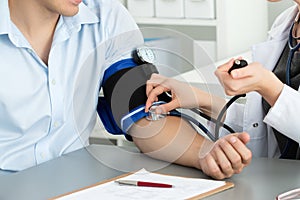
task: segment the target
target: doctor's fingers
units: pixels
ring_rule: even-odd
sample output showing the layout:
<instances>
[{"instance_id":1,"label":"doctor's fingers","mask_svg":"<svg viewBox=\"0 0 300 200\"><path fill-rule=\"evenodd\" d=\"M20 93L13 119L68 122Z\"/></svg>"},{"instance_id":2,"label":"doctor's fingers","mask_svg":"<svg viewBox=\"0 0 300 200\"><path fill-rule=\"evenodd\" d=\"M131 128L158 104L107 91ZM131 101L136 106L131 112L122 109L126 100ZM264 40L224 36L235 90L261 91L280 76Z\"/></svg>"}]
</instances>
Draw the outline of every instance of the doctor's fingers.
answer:
<instances>
[{"instance_id":1,"label":"doctor's fingers","mask_svg":"<svg viewBox=\"0 0 300 200\"><path fill-rule=\"evenodd\" d=\"M167 88L160 85L156 86L158 87L152 87L152 89L150 85L147 85L146 88L146 93L148 97L146 103L145 111L148 112L149 107L156 101L158 100L158 96L163 93L171 90Z\"/></svg>"},{"instance_id":2,"label":"doctor's fingers","mask_svg":"<svg viewBox=\"0 0 300 200\"><path fill-rule=\"evenodd\" d=\"M230 74L229 75L228 71L230 67L229 65L227 68L226 66L224 71L224 69L221 70L219 69L220 67L214 72L216 77L217 77L219 81L224 88L226 88L227 85L231 83L229 82L233 82L234 80Z\"/></svg>"},{"instance_id":3,"label":"doctor's fingers","mask_svg":"<svg viewBox=\"0 0 300 200\"><path fill-rule=\"evenodd\" d=\"M241 94L243 94L254 91L259 91L262 86L264 86L264 78L265 76L257 75L259 76L254 76L248 77L241 79L234 80L230 80L224 83L224 89L226 94L231 96Z\"/></svg>"},{"instance_id":4,"label":"doctor's fingers","mask_svg":"<svg viewBox=\"0 0 300 200\"><path fill-rule=\"evenodd\" d=\"M169 78L167 77L157 73L153 73L152 75L151 73L151 76L149 80L156 82L161 82L166 80L167 79Z\"/></svg>"},{"instance_id":5,"label":"doctor's fingers","mask_svg":"<svg viewBox=\"0 0 300 200\"><path fill-rule=\"evenodd\" d=\"M179 104L177 99L174 99L169 102L165 104L163 104L159 106L158 107L159 111L158 109L158 113L166 113L179 107Z\"/></svg>"},{"instance_id":6,"label":"doctor's fingers","mask_svg":"<svg viewBox=\"0 0 300 200\"><path fill-rule=\"evenodd\" d=\"M256 91L259 87L261 82L259 78L257 77L248 77L241 79L234 79L226 77L227 78L221 79L219 79L220 82L223 87L226 94L227 95L232 96L240 94L244 94L252 91Z\"/></svg>"},{"instance_id":7,"label":"doctor's fingers","mask_svg":"<svg viewBox=\"0 0 300 200\"><path fill-rule=\"evenodd\" d=\"M242 79L248 77L253 77L262 76L266 70L261 64L257 62L252 62L254 63L250 63L248 66L231 71L231 75L233 79Z\"/></svg>"},{"instance_id":8,"label":"doctor's fingers","mask_svg":"<svg viewBox=\"0 0 300 200\"><path fill-rule=\"evenodd\" d=\"M241 92L241 87L242 88L244 87L244 83L243 82L239 83L238 84L238 80L236 80L232 79L230 75L226 72L227 73L220 74L216 74L217 77L224 90L224 92L228 95L232 96Z\"/></svg>"},{"instance_id":9,"label":"doctor's fingers","mask_svg":"<svg viewBox=\"0 0 300 200\"><path fill-rule=\"evenodd\" d=\"M151 79L147 80L147 85L157 86L158 85L162 85L162 84L166 85L166 83L170 78L164 76L159 74L153 73L150 78Z\"/></svg>"},{"instance_id":10,"label":"doctor's fingers","mask_svg":"<svg viewBox=\"0 0 300 200\"><path fill-rule=\"evenodd\" d=\"M158 86L164 87L164 91L168 91L171 90L174 80L170 78L168 78L158 74L152 74L150 79L146 82L146 93L148 97L149 95L149 93L155 88L160 87Z\"/></svg>"},{"instance_id":11,"label":"doctor's fingers","mask_svg":"<svg viewBox=\"0 0 300 200\"><path fill-rule=\"evenodd\" d=\"M166 81L166 77L164 77L158 74L154 73L153 73L150 78L151 79L147 80L146 85L146 94L148 95L149 92L154 88Z\"/></svg>"},{"instance_id":12,"label":"doctor's fingers","mask_svg":"<svg viewBox=\"0 0 300 200\"><path fill-rule=\"evenodd\" d=\"M148 84L147 82L146 89L146 93L149 99L150 96L155 96L155 95L157 96L163 93L164 92L170 91L170 89L164 85L162 84Z\"/></svg>"},{"instance_id":13,"label":"doctor's fingers","mask_svg":"<svg viewBox=\"0 0 300 200\"><path fill-rule=\"evenodd\" d=\"M240 56L237 58L232 58L227 62L217 67L217 71L219 71L228 72L230 68L234 65L235 60L240 60L244 59Z\"/></svg>"},{"instance_id":14,"label":"doctor's fingers","mask_svg":"<svg viewBox=\"0 0 300 200\"><path fill-rule=\"evenodd\" d=\"M233 66L236 59L231 59L230 61L218 67L216 71L215 70L215 74L220 80L224 79L224 77L230 76L230 77L235 79L248 77L255 74L252 72L255 72L259 70L254 71L253 68L264 68L258 63L252 63L250 64L246 67L241 68L232 70L230 74L228 72L232 66ZM242 59L240 56L238 59ZM253 66L254 64L254 67L251 67ZM252 66L250 67L251 64Z\"/></svg>"},{"instance_id":15,"label":"doctor's fingers","mask_svg":"<svg viewBox=\"0 0 300 200\"><path fill-rule=\"evenodd\" d=\"M229 61L217 67L217 68L215 72L215 73L218 72L228 72L228 71L233 65L235 59L233 58L232 57Z\"/></svg>"}]
</instances>

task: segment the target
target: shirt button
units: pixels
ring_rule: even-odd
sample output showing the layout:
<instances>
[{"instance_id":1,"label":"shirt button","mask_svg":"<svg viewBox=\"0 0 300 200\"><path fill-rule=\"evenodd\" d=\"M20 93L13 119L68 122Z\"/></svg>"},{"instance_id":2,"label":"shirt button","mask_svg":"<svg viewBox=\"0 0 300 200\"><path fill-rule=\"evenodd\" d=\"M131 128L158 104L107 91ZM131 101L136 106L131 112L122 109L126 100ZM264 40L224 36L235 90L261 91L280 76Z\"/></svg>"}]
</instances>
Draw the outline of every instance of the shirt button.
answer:
<instances>
[{"instance_id":1,"label":"shirt button","mask_svg":"<svg viewBox=\"0 0 300 200\"><path fill-rule=\"evenodd\" d=\"M54 123L54 128L56 128L61 124L57 121L55 122Z\"/></svg>"},{"instance_id":2,"label":"shirt button","mask_svg":"<svg viewBox=\"0 0 300 200\"><path fill-rule=\"evenodd\" d=\"M258 127L258 123L254 123L251 125L255 128Z\"/></svg>"},{"instance_id":3,"label":"shirt button","mask_svg":"<svg viewBox=\"0 0 300 200\"><path fill-rule=\"evenodd\" d=\"M52 79L51 83L53 84L51 85L56 85L56 80L54 79Z\"/></svg>"}]
</instances>

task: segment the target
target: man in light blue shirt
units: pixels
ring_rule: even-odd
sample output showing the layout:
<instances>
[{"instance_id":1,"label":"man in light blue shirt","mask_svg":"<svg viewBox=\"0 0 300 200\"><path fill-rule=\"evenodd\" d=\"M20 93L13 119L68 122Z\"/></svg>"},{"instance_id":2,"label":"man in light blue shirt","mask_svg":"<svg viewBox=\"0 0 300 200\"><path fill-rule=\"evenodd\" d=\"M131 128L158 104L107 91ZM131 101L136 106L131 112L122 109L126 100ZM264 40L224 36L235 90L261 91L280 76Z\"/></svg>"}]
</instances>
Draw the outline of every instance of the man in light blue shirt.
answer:
<instances>
[{"instance_id":1,"label":"man in light blue shirt","mask_svg":"<svg viewBox=\"0 0 300 200\"><path fill-rule=\"evenodd\" d=\"M1 1L0 10L1 15L0 26L0 81L3 85L0 89L0 149L1 153L0 160L0 168L6 170L21 170L82 147L87 144L87 139L95 124L97 97L102 75L106 67L107 59L98 56L98 60L89 58L96 55L102 50L108 58L116 57L117 62L117 48L129 49L143 42L142 38L133 37L131 41L115 44L107 42L118 35L131 36L138 28L122 6L114 1L87 1L78 5L72 1L64 1L71 6L66 6L66 15L77 15L73 17L60 16L52 30L47 29L47 34L40 27L27 31L26 24L14 17L14 12L9 13L9 8L16 9L23 4L29 5L27 1L9 2L11 1ZM27 12L34 12L28 10L27 6L22 6L24 16ZM41 20L41 26L45 26L43 20L34 18L32 22ZM57 1L58 9L63 6L61 1ZM28 15L28 20L33 16Z\"/></svg>"},{"instance_id":2,"label":"man in light blue shirt","mask_svg":"<svg viewBox=\"0 0 300 200\"><path fill-rule=\"evenodd\" d=\"M1 86L0 93L0 170L6 170L19 171L46 161L88 145L88 137L95 125L97 113L98 93L105 70L115 63L130 58L132 50L143 43L142 36L133 20L121 4L113 0L68 0L2 0L0 4L0 78ZM141 150L153 157L201 169L210 176L220 179L240 172L251 161L251 152L244 146L248 139L243 136L228 136L219 143L224 149L216 148L210 149L204 157L198 158L206 139L198 134L190 126L182 126L175 130L172 123L164 125L159 124L145 126L146 121L142 120L138 122L139 126L135 126L129 131L132 135L134 141ZM157 137L146 138L140 135L146 131L139 129L143 126L152 133L158 127ZM183 134L186 142L181 142ZM174 129L167 129L170 125ZM174 148L181 149L174 152ZM161 130L161 126L167 127Z\"/></svg>"}]
</instances>

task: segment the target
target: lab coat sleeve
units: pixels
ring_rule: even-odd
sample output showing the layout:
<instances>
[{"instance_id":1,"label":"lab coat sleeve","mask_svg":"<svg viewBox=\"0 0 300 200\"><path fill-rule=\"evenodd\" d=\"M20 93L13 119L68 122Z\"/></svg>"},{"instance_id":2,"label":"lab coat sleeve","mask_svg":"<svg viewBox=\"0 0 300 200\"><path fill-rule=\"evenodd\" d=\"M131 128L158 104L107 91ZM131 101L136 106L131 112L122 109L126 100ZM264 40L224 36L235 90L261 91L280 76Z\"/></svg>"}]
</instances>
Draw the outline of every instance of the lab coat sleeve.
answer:
<instances>
[{"instance_id":1,"label":"lab coat sleeve","mask_svg":"<svg viewBox=\"0 0 300 200\"><path fill-rule=\"evenodd\" d=\"M264 119L264 122L271 126L288 137L294 140L299 143L300 141L300 125L299 121L300 105L300 93L286 85L284 85L284 87L281 93L274 106L270 109L268 113Z\"/></svg>"}]
</instances>

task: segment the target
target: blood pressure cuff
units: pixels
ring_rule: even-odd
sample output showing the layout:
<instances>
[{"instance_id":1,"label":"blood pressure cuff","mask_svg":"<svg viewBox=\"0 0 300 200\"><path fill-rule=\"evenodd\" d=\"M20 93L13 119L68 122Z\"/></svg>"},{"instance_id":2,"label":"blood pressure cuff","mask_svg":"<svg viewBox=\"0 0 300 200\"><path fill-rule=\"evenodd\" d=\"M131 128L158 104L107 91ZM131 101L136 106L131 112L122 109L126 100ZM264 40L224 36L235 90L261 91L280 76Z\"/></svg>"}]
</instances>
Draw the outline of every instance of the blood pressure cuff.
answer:
<instances>
[{"instance_id":1,"label":"blood pressure cuff","mask_svg":"<svg viewBox=\"0 0 300 200\"><path fill-rule=\"evenodd\" d=\"M146 83L150 78L153 73L158 73L157 68L151 64L143 64L138 66L132 59L125 59L127 60L122 60L112 65L105 71L102 86L104 97L99 97L97 111L106 130L113 134L124 134L127 139L132 140L132 138L127 133L128 130L136 121L148 115L144 111L147 98L146 93Z\"/></svg>"}]
</instances>

